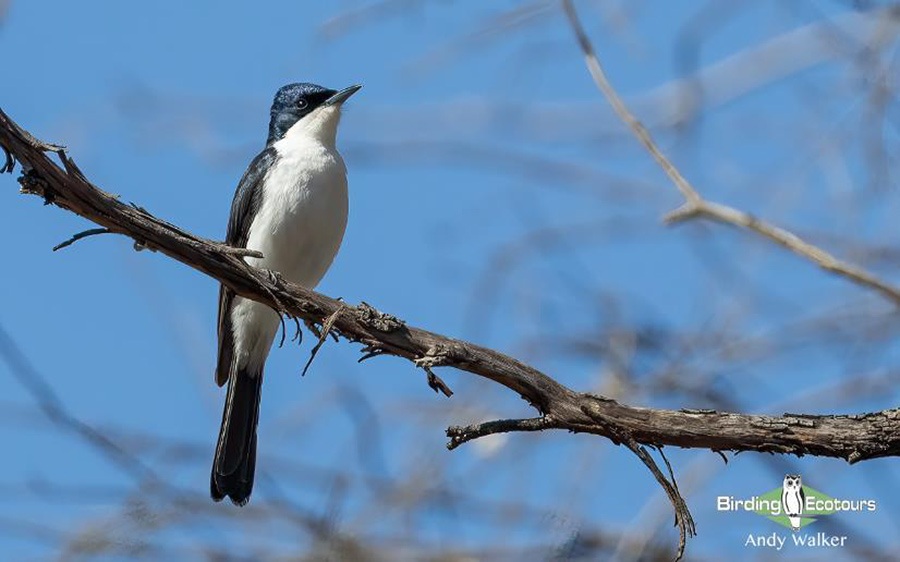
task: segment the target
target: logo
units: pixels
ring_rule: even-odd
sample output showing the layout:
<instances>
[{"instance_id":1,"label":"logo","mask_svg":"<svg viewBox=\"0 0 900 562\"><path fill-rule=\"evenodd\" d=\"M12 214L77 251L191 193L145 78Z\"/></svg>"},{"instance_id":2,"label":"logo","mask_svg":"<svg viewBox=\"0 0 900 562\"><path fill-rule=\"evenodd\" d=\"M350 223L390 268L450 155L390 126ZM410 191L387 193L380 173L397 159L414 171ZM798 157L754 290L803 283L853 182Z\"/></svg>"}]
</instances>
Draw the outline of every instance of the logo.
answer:
<instances>
[{"instance_id":1,"label":"logo","mask_svg":"<svg viewBox=\"0 0 900 562\"><path fill-rule=\"evenodd\" d=\"M790 474L785 476L781 487L769 491L765 493L744 498L737 498L733 496L716 496L716 509L720 512L749 512L763 517L791 531L790 536L795 546L810 546L837 547L844 546L848 537L831 535L823 532L809 533L807 528L822 518L842 513L861 513L874 512L877 507L875 499L837 499L803 484L801 474ZM780 551L788 541L785 533L772 532L764 535L749 534L744 545L750 547L773 547Z\"/></svg>"}]
</instances>

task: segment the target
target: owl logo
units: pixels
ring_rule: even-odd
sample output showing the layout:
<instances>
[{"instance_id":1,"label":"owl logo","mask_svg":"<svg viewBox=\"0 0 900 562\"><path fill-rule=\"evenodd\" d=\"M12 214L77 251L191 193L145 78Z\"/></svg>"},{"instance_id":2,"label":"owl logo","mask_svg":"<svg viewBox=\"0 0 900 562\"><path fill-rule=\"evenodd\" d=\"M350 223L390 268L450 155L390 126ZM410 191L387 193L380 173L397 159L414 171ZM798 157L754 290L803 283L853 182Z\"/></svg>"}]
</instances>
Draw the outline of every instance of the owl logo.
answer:
<instances>
[{"instance_id":1,"label":"owl logo","mask_svg":"<svg viewBox=\"0 0 900 562\"><path fill-rule=\"evenodd\" d=\"M805 501L805 496L802 485L802 480L800 475L791 475L789 474L784 477L781 497L783 512L788 517L792 530L796 532L800 527Z\"/></svg>"}]
</instances>

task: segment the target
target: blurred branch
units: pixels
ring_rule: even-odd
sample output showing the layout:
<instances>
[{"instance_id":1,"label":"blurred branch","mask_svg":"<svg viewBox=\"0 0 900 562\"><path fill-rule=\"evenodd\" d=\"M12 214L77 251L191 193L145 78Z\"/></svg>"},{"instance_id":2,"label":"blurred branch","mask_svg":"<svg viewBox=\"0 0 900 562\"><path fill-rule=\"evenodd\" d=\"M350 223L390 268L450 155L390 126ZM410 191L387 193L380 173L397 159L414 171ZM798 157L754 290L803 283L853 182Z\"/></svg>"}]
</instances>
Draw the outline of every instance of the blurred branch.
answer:
<instances>
[{"instance_id":1,"label":"blurred branch","mask_svg":"<svg viewBox=\"0 0 900 562\"><path fill-rule=\"evenodd\" d=\"M686 201L682 206L666 215L664 220L670 224L697 218L704 218L751 231L814 263L824 270L845 278L859 285L877 292L895 304L900 306L900 288L883 281L858 266L842 261L791 232L768 223L740 210L705 199L662 152L642 123L631 113L607 78L591 43L585 32L571 0L563 0L563 5L584 56L589 71L596 85L606 98L615 112L664 171Z\"/></svg>"},{"instance_id":2,"label":"blurred branch","mask_svg":"<svg viewBox=\"0 0 900 562\"><path fill-rule=\"evenodd\" d=\"M856 62L871 53L887 48L900 32L900 8L895 5L862 7L792 29L698 69L700 44L710 42L736 14L755 5L751 3L710 1L682 30L673 49L677 64L684 76L655 88L637 98L634 104L656 127L683 124L696 117L702 110L717 107L804 71L829 62L850 61Z\"/></svg>"},{"instance_id":3,"label":"blurred branch","mask_svg":"<svg viewBox=\"0 0 900 562\"><path fill-rule=\"evenodd\" d=\"M365 358L386 354L404 358L427 370L446 365L487 378L518 393L541 413L541 418L489 423L447 430L450 449L480 436L510 431L531 431L551 428L602 435L617 444L625 443L660 478L662 473L638 445L683 447L837 457L853 462L884 456L900 456L900 409L859 415L823 416L790 413L780 417L722 413L711 410L664 410L628 406L604 397L573 391L536 369L497 351L414 327L367 304L352 306L285 281L277 273L252 269L230 247L194 235L156 217L134 204L125 204L91 184L61 148L36 140L0 110L0 147L22 164L21 192L42 196L46 204L50 203L88 219L111 232L134 238L136 247L158 251L220 281L240 295L261 302L295 319L329 325L333 334L364 345ZM682 535L692 533L692 523L673 479L661 478L677 512ZM688 200L700 200L691 187L685 183L684 192ZM47 151L57 153L63 168L49 159Z\"/></svg>"},{"instance_id":4,"label":"blurred branch","mask_svg":"<svg viewBox=\"0 0 900 562\"><path fill-rule=\"evenodd\" d=\"M57 426L73 433L99 451L119 468L137 481L159 486L161 482L158 476L138 459L100 431L71 414L65 407L63 402L48 383L30 363L4 328L0 325L0 355L13 375L33 398L44 415Z\"/></svg>"},{"instance_id":5,"label":"blurred branch","mask_svg":"<svg viewBox=\"0 0 900 562\"><path fill-rule=\"evenodd\" d=\"M376 20L393 16L406 15L418 8L419 0L378 0L374 2L348 8L319 25L319 32L324 39L334 40L353 31L366 24Z\"/></svg>"}]
</instances>

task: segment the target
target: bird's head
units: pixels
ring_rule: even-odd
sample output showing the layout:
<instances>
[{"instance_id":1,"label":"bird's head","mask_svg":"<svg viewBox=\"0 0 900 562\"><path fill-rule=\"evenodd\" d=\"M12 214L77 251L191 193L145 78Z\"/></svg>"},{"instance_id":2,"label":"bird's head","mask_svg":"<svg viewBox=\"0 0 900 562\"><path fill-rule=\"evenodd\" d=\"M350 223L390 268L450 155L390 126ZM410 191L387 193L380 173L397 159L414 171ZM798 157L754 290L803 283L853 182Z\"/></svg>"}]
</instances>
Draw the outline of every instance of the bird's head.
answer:
<instances>
[{"instance_id":1,"label":"bird's head","mask_svg":"<svg viewBox=\"0 0 900 562\"><path fill-rule=\"evenodd\" d=\"M313 137L323 142L334 143L342 104L362 86L358 85L350 86L339 91L308 83L295 83L281 87L276 94L271 109L268 144L276 142L288 136L301 135Z\"/></svg>"}]
</instances>

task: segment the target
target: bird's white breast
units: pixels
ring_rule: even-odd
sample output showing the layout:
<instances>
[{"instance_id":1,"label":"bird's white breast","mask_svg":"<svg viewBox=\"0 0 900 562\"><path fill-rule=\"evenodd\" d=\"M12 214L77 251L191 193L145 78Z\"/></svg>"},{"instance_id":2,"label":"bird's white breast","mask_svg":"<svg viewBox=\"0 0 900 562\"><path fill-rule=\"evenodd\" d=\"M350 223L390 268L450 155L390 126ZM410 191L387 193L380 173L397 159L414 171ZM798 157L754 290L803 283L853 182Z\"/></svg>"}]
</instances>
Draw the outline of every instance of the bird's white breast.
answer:
<instances>
[{"instance_id":1,"label":"bird's white breast","mask_svg":"<svg viewBox=\"0 0 900 562\"><path fill-rule=\"evenodd\" d=\"M260 206L250 228L247 247L261 251L265 257L250 262L255 266L278 271L288 280L312 288L316 286L330 266L340 246L347 222L348 202L346 171L343 161L337 151L307 137L283 139L274 145L279 156L263 182L263 191Z\"/></svg>"},{"instance_id":2,"label":"bird's white breast","mask_svg":"<svg viewBox=\"0 0 900 562\"><path fill-rule=\"evenodd\" d=\"M260 203L249 230L247 248L262 251L263 258L247 258L247 262L256 267L277 271L287 280L313 289L326 273L339 249L347 223L348 205L346 169L342 159L331 143L324 143L314 136L296 135L286 137L274 144L279 157L264 179ZM232 311L235 352L239 364L251 364L251 370L256 370L264 363L279 324L277 314L266 305L236 296Z\"/></svg>"}]
</instances>

